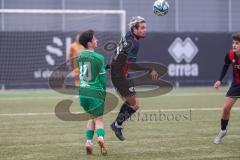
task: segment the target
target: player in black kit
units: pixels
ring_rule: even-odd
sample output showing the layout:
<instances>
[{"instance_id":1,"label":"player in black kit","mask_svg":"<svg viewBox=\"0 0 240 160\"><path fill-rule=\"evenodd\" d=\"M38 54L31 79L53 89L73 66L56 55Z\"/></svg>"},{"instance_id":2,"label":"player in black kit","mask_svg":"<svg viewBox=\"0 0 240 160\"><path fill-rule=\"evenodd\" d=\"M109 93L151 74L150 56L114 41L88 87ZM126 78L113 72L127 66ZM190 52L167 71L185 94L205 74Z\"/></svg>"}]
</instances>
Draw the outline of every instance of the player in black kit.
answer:
<instances>
[{"instance_id":1,"label":"player in black kit","mask_svg":"<svg viewBox=\"0 0 240 160\"><path fill-rule=\"evenodd\" d=\"M214 143L217 144L221 143L221 142L223 138L227 133L227 127L230 116L230 112L232 107L236 101L240 96L240 33L234 33L232 37L232 50L229 51L225 57L225 63L222 70L221 74L217 82L215 82L214 87L214 88L218 89L219 88L224 77L230 65L232 66L233 74L233 81L226 95L226 98L224 102L224 106L221 119L221 130L218 135L214 140Z\"/></svg>"},{"instance_id":2,"label":"player in black kit","mask_svg":"<svg viewBox=\"0 0 240 160\"><path fill-rule=\"evenodd\" d=\"M111 125L111 127L118 139L122 141L125 139L122 133L122 126L123 122L130 118L132 114L134 114L139 107L139 102L137 98L136 99L136 94L133 82L128 78L128 62L136 62L139 48L139 39L144 38L147 30L146 22L144 18L138 16L134 17L130 20L129 27L130 31L126 33L125 37L121 40L119 45L116 50L115 56L113 58L111 65L111 76L112 82L114 86L119 93L125 100L115 121ZM158 80L158 74L155 69L151 69L149 72L151 75L153 80Z\"/></svg>"}]
</instances>

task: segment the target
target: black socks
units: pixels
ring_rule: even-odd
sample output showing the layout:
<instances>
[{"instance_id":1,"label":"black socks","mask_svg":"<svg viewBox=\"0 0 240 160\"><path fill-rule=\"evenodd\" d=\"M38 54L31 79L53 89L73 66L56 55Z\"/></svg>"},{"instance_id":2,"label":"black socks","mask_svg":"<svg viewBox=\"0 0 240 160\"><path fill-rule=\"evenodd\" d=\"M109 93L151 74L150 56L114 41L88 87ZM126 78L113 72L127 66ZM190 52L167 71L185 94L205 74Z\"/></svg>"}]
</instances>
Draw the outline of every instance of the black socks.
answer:
<instances>
[{"instance_id":1,"label":"black socks","mask_svg":"<svg viewBox=\"0 0 240 160\"><path fill-rule=\"evenodd\" d=\"M125 102L122 106L119 113L118 114L117 118L116 120L117 124L121 126L125 120L126 121L128 118L132 117L130 116L136 112L133 108L131 108L128 102Z\"/></svg>"},{"instance_id":2,"label":"black socks","mask_svg":"<svg viewBox=\"0 0 240 160\"><path fill-rule=\"evenodd\" d=\"M229 120L227 120L221 119L221 130L226 130L228 123Z\"/></svg>"}]
</instances>

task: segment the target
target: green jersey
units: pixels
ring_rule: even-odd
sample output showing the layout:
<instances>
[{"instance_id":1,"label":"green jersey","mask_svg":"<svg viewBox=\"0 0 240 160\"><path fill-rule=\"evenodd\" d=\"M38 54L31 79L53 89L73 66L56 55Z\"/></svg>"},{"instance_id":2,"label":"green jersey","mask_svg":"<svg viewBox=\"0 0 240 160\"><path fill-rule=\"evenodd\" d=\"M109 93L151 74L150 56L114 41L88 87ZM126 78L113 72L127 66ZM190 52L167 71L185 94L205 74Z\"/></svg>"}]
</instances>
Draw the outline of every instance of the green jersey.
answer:
<instances>
[{"instance_id":1,"label":"green jersey","mask_svg":"<svg viewBox=\"0 0 240 160\"><path fill-rule=\"evenodd\" d=\"M79 93L81 95L92 96L97 98L96 95L94 96L94 94L98 93L99 95L99 90L100 92L105 94L106 86L106 79L105 72L106 74L105 66L104 57L98 53L94 51L88 50L84 50L78 57L78 66L80 74L79 75L80 80Z\"/></svg>"}]
</instances>

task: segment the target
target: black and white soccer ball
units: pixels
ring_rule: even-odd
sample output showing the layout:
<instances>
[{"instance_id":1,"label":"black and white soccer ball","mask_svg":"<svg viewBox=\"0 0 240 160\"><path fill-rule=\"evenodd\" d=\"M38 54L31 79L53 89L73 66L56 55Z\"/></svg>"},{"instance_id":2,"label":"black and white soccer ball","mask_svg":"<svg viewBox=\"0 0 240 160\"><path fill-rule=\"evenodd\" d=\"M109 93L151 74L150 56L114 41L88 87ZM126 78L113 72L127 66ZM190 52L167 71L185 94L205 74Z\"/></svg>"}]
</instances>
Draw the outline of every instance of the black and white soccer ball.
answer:
<instances>
[{"instance_id":1,"label":"black and white soccer ball","mask_svg":"<svg viewBox=\"0 0 240 160\"><path fill-rule=\"evenodd\" d=\"M154 2L153 9L154 13L158 16L163 16L167 14L169 9L169 5L167 1L165 0L157 0Z\"/></svg>"}]
</instances>

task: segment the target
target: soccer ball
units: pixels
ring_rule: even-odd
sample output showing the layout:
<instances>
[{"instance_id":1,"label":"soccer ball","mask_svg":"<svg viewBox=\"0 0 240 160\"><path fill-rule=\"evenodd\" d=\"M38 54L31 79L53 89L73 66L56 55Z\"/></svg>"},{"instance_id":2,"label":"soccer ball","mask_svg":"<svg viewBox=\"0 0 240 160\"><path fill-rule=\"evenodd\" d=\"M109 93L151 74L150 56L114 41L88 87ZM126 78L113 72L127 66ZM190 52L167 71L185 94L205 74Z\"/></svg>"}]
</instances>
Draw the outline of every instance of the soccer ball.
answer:
<instances>
[{"instance_id":1,"label":"soccer ball","mask_svg":"<svg viewBox=\"0 0 240 160\"><path fill-rule=\"evenodd\" d=\"M158 16L163 16L167 14L168 13L169 5L167 1L163 0L157 0L154 2L153 9L154 13Z\"/></svg>"}]
</instances>

